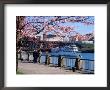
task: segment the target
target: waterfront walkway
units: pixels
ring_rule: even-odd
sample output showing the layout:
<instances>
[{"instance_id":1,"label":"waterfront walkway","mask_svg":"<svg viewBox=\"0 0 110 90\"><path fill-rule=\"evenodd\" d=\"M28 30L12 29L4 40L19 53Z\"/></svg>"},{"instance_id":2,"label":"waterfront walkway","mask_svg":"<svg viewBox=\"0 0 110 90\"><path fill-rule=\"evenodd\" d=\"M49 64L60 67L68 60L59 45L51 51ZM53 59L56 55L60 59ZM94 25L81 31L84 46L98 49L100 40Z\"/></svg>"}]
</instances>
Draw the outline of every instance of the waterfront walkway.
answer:
<instances>
[{"instance_id":1,"label":"waterfront walkway","mask_svg":"<svg viewBox=\"0 0 110 90\"><path fill-rule=\"evenodd\" d=\"M37 64L32 63L28 63L24 62L25 63L21 62L18 62L18 67L20 71L24 74L81 74L77 72L78 71L74 72L71 70L66 70L63 68L58 67L54 67L50 65L46 65L35 63Z\"/></svg>"}]
</instances>

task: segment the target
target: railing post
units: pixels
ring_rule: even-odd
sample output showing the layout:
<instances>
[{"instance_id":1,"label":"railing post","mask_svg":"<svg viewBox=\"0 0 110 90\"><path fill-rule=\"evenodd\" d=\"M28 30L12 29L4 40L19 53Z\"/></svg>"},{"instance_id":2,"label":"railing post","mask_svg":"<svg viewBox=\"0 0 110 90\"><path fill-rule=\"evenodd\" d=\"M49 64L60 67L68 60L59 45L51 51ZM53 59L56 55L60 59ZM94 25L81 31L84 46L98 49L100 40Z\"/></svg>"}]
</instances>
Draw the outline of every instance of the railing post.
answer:
<instances>
[{"instance_id":1,"label":"railing post","mask_svg":"<svg viewBox=\"0 0 110 90\"><path fill-rule=\"evenodd\" d=\"M40 63L40 61L41 55L39 55L38 59L38 63Z\"/></svg>"},{"instance_id":2,"label":"railing post","mask_svg":"<svg viewBox=\"0 0 110 90\"><path fill-rule=\"evenodd\" d=\"M51 64L50 63L50 56L48 54L47 61L47 65Z\"/></svg>"},{"instance_id":3,"label":"railing post","mask_svg":"<svg viewBox=\"0 0 110 90\"><path fill-rule=\"evenodd\" d=\"M27 51L28 57L27 61L31 61L29 59L29 51Z\"/></svg>"},{"instance_id":4,"label":"railing post","mask_svg":"<svg viewBox=\"0 0 110 90\"><path fill-rule=\"evenodd\" d=\"M61 62L61 67L65 66L64 65L64 57L62 57Z\"/></svg>"},{"instance_id":5,"label":"railing post","mask_svg":"<svg viewBox=\"0 0 110 90\"><path fill-rule=\"evenodd\" d=\"M19 55L20 55L19 59L21 60L21 51L19 51Z\"/></svg>"},{"instance_id":6,"label":"railing post","mask_svg":"<svg viewBox=\"0 0 110 90\"><path fill-rule=\"evenodd\" d=\"M82 70L83 68L83 60L80 59L79 64L79 69Z\"/></svg>"},{"instance_id":7,"label":"railing post","mask_svg":"<svg viewBox=\"0 0 110 90\"><path fill-rule=\"evenodd\" d=\"M61 59L62 59L60 54L58 57L58 67L61 67Z\"/></svg>"},{"instance_id":8,"label":"railing post","mask_svg":"<svg viewBox=\"0 0 110 90\"><path fill-rule=\"evenodd\" d=\"M48 50L46 53L46 58L45 63L47 66L48 58Z\"/></svg>"},{"instance_id":9,"label":"railing post","mask_svg":"<svg viewBox=\"0 0 110 90\"><path fill-rule=\"evenodd\" d=\"M41 55L41 50L37 53L39 54L38 59L38 63L40 63Z\"/></svg>"},{"instance_id":10,"label":"railing post","mask_svg":"<svg viewBox=\"0 0 110 90\"><path fill-rule=\"evenodd\" d=\"M20 52L20 57L21 63L23 61L22 54L22 49Z\"/></svg>"},{"instance_id":11,"label":"railing post","mask_svg":"<svg viewBox=\"0 0 110 90\"><path fill-rule=\"evenodd\" d=\"M80 59L78 58L76 58L75 65L76 70L79 70L80 65L79 67L80 63Z\"/></svg>"},{"instance_id":12,"label":"railing post","mask_svg":"<svg viewBox=\"0 0 110 90\"><path fill-rule=\"evenodd\" d=\"M46 65L47 63L47 54L45 60L46 58L45 63Z\"/></svg>"}]
</instances>

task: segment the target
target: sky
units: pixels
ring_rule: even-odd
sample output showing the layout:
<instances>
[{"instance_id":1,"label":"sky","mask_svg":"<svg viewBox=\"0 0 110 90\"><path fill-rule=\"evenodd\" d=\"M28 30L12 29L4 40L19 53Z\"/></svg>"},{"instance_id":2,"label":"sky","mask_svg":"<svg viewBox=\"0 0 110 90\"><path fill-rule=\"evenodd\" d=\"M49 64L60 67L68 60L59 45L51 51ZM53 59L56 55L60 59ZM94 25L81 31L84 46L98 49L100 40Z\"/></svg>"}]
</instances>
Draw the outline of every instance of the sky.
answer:
<instances>
[{"instance_id":1,"label":"sky","mask_svg":"<svg viewBox=\"0 0 110 90\"><path fill-rule=\"evenodd\" d=\"M76 22L77 23L71 23L70 22L66 23L60 24L66 26L71 26L75 27L75 31L76 31L81 34L83 35L89 33L93 32L94 30L94 25L85 25L84 23L80 23Z\"/></svg>"},{"instance_id":2,"label":"sky","mask_svg":"<svg viewBox=\"0 0 110 90\"><path fill-rule=\"evenodd\" d=\"M84 23L78 22L73 22L75 23L70 22L67 22L63 23L59 23L60 26L69 26L74 27L74 31L75 31L81 34L82 35L89 33L92 33L94 30L94 24L90 24L88 25ZM42 20L42 18L46 18L43 20L48 21L52 18L54 17L52 16L43 16L41 19L38 17L40 16L36 16L37 19L41 20ZM27 19L25 20L30 21L28 20L32 21L32 19L35 20L35 16L34 18L31 16L30 16L25 18ZM96 22L94 20L94 16L89 16L89 17L88 21L92 22L90 21ZM48 34L52 34L53 33L54 35L53 31L49 32L48 33ZM76 18L79 16L74 16ZM65 16L64 15L64 17L65 17ZM87 17L88 17L88 16L87 15ZM41 32L41 34L42 34L42 33ZM69 34L70 34L70 33L69 32ZM72 33L71 32L71 34L72 34Z\"/></svg>"}]
</instances>

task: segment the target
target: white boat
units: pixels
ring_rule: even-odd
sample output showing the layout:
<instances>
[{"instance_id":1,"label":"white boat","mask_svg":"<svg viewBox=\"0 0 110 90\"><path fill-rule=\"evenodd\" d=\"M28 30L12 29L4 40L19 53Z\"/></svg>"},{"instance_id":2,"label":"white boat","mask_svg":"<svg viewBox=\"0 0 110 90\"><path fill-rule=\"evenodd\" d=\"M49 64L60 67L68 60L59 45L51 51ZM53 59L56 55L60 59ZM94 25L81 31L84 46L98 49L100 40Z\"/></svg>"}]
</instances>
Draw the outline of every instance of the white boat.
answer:
<instances>
[{"instance_id":1,"label":"white boat","mask_svg":"<svg viewBox=\"0 0 110 90\"><path fill-rule=\"evenodd\" d=\"M78 47L75 46L77 45L71 45L71 49L76 52L78 52Z\"/></svg>"},{"instance_id":2,"label":"white boat","mask_svg":"<svg viewBox=\"0 0 110 90\"><path fill-rule=\"evenodd\" d=\"M60 47L52 48L51 51L54 52L81 52L79 51L78 51L78 47L76 45L72 45L70 46L66 46L59 48Z\"/></svg>"},{"instance_id":3,"label":"white boat","mask_svg":"<svg viewBox=\"0 0 110 90\"><path fill-rule=\"evenodd\" d=\"M75 46L77 45L73 45L69 46L66 46L61 48L60 50L66 52L79 52L78 49L79 48Z\"/></svg>"},{"instance_id":4,"label":"white boat","mask_svg":"<svg viewBox=\"0 0 110 90\"><path fill-rule=\"evenodd\" d=\"M60 47L52 48L51 50L51 54L56 55L62 55L71 56L74 57L72 56L77 57L83 57L78 53L81 51L78 51L78 47L76 45L72 45L70 46L66 46L59 48Z\"/></svg>"}]
</instances>

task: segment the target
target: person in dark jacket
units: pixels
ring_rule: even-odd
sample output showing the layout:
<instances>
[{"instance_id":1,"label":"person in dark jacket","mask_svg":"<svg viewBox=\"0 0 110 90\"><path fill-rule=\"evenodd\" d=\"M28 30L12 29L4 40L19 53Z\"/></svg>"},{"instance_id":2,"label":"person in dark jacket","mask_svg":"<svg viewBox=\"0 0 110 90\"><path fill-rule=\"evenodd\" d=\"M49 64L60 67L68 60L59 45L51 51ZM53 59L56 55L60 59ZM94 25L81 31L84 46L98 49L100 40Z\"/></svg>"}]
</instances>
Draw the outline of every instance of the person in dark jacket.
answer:
<instances>
[{"instance_id":1,"label":"person in dark jacket","mask_svg":"<svg viewBox=\"0 0 110 90\"><path fill-rule=\"evenodd\" d=\"M38 60L39 55L37 50L34 50L33 55L34 59L33 62L36 63L37 63L37 58Z\"/></svg>"}]
</instances>

